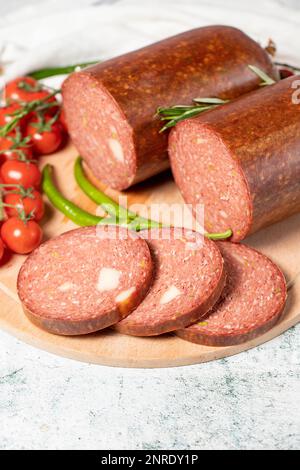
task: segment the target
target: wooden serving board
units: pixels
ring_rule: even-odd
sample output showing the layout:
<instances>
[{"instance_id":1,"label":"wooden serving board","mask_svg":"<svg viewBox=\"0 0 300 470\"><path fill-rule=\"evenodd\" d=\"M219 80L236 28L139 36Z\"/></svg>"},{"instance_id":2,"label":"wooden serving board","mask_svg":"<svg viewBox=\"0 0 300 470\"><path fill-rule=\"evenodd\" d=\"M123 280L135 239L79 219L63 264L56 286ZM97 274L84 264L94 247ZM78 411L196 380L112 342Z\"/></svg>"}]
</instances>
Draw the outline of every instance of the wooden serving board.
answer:
<instances>
[{"instance_id":1,"label":"wooden serving board","mask_svg":"<svg viewBox=\"0 0 300 470\"><path fill-rule=\"evenodd\" d=\"M19 269L24 260L23 256L12 256L0 265L0 328L9 332L25 342L59 355L82 361L104 365L126 367L171 367L205 362L236 354L259 345L276 337L300 321L300 275L296 277L300 270L300 214L281 223L271 227L248 239L247 243L268 255L283 269L288 281L294 280L294 285L290 290L285 315L281 322L268 333L253 341L238 346L217 348L195 345L182 340L171 334L155 338L138 338L121 335L109 330L88 336L76 337L61 337L49 334L32 325L24 315L16 291L16 282ZM42 164L49 162L55 165L58 183L65 195L85 209L95 213L96 207L78 188L73 177L73 165L77 154L75 148L70 144L65 150L42 160ZM170 203L183 202L170 174L166 173L127 192L129 203L143 203L147 205L155 203ZM48 206L44 224L45 239L76 227L61 214ZM110 196L117 197L118 193L108 190Z\"/></svg>"}]
</instances>

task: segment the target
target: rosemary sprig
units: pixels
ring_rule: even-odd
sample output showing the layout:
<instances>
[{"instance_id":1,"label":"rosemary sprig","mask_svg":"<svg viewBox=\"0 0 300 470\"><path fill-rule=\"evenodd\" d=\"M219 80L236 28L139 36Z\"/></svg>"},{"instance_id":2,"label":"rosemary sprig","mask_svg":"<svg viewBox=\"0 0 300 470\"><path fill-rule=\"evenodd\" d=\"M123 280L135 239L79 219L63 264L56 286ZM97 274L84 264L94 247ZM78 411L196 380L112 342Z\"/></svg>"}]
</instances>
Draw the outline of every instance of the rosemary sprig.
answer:
<instances>
[{"instance_id":1,"label":"rosemary sprig","mask_svg":"<svg viewBox=\"0 0 300 470\"><path fill-rule=\"evenodd\" d=\"M99 63L99 61L94 61L90 62L82 63L68 66L60 67L47 68L34 71L29 74L29 75L37 80L41 80L47 78L60 75L65 75L74 72L76 69L81 68L79 69L84 68L90 65L93 65Z\"/></svg>"},{"instance_id":2,"label":"rosemary sprig","mask_svg":"<svg viewBox=\"0 0 300 470\"><path fill-rule=\"evenodd\" d=\"M170 128L175 126L179 122L189 118L195 117L222 104L229 102L227 100L223 100L216 98L196 98L193 100L196 104L189 106L179 105L168 108L158 108L157 114L161 119L163 121L169 121L163 127L160 131L161 133Z\"/></svg>"},{"instance_id":3,"label":"rosemary sprig","mask_svg":"<svg viewBox=\"0 0 300 470\"><path fill-rule=\"evenodd\" d=\"M189 106L187 105L178 105L167 108L160 107L157 111L157 115L159 116L162 121L169 121L162 128L159 133L161 133L174 126L181 121L198 116L204 112L214 109L219 106L227 103L231 100L223 100L219 98L209 97L211 98L203 98L194 98L193 101L195 104ZM264 72L256 66L248 65L249 69L257 75L261 80L261 87L265 86L269 86L275 84L276 82Z\"/></svg>"}]
</instances>

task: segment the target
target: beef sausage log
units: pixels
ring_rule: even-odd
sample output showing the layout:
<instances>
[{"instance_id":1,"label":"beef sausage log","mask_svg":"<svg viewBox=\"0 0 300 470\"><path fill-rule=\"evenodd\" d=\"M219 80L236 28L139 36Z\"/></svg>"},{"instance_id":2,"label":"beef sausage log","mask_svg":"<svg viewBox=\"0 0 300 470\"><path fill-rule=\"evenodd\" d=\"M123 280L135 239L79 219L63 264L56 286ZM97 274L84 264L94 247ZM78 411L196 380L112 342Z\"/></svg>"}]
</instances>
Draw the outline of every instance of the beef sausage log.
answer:
<instances>
[{"instance_id":1,"label":"beef sausage log","mask_svg":"<svg viewBox=\"0 0 300 470\"><path fill-rule=\"evenodd\" d=\"M287 296L286 282L281 271L270 259L245 245L219 241L218 245L224 258L227 275L227 283L219 301L206 318L200 322L180 331L176 332L179 337L192 342L209 346L230 346L252 340L271 329L279 321L284 308Z\"/></svg>"},{"instance_id":2,"label":"beef sausage log","mask_svg":"<svg viewBox=\"0 0 300 470\"><path fill-rule=\"evenodd\" d=\"M232 241L238 242L250 234L300 211L300 105L295 88L297 84L297 77L291 77L276 84L251 93L195 119L191 119L177 125L170 135L169 151L173 173L177 184L186 202L192 205L195 216L204 205L205 228L209 231L221 232L230 228L234 231Z\"/></svg>"},{"instance_id":3,"label":"beef sausage log","mask_svg":"<svg viewBox=\"0 0 300 470\"><path fill-rule=\"evenodd\" d=\"M118 332L135 336L154 336L166 333L191 324L198 320L209 311L218 300L225 285L225 273L223 260L220 251L215 243L194 232L187 230L169 229L154 229L147 233L142 234L148 241L154 261L154 281L147 296L132 314L115 326Z\"/></svg>"},{"instance_id":4,"label":"beef sausage log","mask_svg":"<svg viewBox=\"0 0 300 470\"><path fill-rule=\"evenodd\" d=\"M254 41L237 29L224 26L211 26L193 30L154 44L137 51L110 60L72 74L63 84L63 93L64 105L68 126L73 142L95 176L111 187L121 190L156 174L168 168L169 164L167 153L168 133L158 133L163 124L156 116L157 108L183 104L190 105L195 97L217 97L225 99L232 99L258 87L260 79L248 69L248 64L255 65L276 79L277 73L267 53Z\"/></svg>"},{"instance_id":5,"label":"beef sausage log","mask_svg":"<svg viewBox=\"0 0 300 470\"><path fill-rule=\"evenodd\" d=\"M52 333L62 335L80 335L95 332L116 323L127 316L140 302L146 295L152 281L152 259L147 243L135 234L119 227L113 234L109 227L87 227L68 232L43 244L28 257L21 269L18 279L18 292L26 314L34 324Z\"/></svg>"}]
</instances>

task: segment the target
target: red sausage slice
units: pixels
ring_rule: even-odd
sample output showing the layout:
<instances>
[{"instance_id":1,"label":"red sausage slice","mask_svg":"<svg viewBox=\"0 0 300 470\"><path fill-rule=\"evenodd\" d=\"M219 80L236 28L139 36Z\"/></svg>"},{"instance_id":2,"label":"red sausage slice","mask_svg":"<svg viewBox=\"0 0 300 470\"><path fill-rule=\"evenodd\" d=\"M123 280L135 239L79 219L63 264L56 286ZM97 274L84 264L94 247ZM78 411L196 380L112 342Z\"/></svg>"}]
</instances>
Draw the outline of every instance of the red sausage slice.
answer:
<instances>
[{"instance_id":1,"label":"red sausage slice","mask_svg":"<svg viewBox=\"0 0 300 470\"><path fill-rule=\"evenodd\" d=\"M211 241L206 239L201 235L187 230L181 233L179 240L174 236L177 232L172 229L161 229L152 231L146 235L154 260L155 270L154 282L146 298L132 314L115 326L118 331L125 334L136 336L153 336L163 334L191 324L202 317L216 302L220 296L225 284L225 273L223 267L223 260L217 245Z\"/></svg>"},{"instance_id":2,"label":"red sausage slice","mask_svg":"<svg viewBox=\"0 0 300 470\"><path fill-rule=\"evenodd\" d=\"M122 228L117 229L117 239L111 239L110 228L106 227L87 227L68 232L43 244L27 258L20 272L18 280L18 291L26 314L33 323L52 333L62 335L79 335L91 333L110 326L124 318L139 304L146 294L152 280L152 263L151 256L147 243L135 234Z\"/></svg>"},{"instance_id":3,"label":"red sausage slice","mask_svg":"<svg viewBox=\"0 0 300 470\"><path fill-rule=\"evenodd\" d=\"M227 283L220 300L205 319L199 323L175 332L181 338L191 342L209 346L230 346L252 340L271 329L280 319L286 302L287 292L285 279L281 271L270 259L247 246L225 242L217 243L225 260L225 268L227 272Z\"/></svg>"},{"instance_id":4,"label":"red sausage slice","mask_svg":"<svg viewBox=\"0 0 300 470\"><path fill-rule=\"evenodd\" d=\"M262 228L288 217L300 211L300 101L295 98L299 95L296 89L300 77L292 77L276 84L251 93L198 118L179 123L171 134L169 142L169 152L173 174L186 202L192 205L197 216L196 204L204 205L205 213L205 227L208 232L222 232L230 228L234 231L232 241L239 241Z\"/></svg>"},{"instance_id":5,"label":"red sausage slice","mask_svg":"<svg viewBox=\"0 0 300 470\"><path fill-rule=\"evenodd\" d=\"M139 50L107 61L72 74L63 84L63 98L68 127L72 140L94 174L106 184L117 189L125 189L168 168L169 162L167 153L168 132L159 133L163 123L156 117L157 107L168 107L182 104L191 105L193 99L199 97L217 97L225 99L232 99L259 87L260 79L248 68L249 64L255 65L276 79L278 74L265 50L258 44L238 29L225 26L210 26L193 30L167 39Z\"/></svg>"}]
</instances>

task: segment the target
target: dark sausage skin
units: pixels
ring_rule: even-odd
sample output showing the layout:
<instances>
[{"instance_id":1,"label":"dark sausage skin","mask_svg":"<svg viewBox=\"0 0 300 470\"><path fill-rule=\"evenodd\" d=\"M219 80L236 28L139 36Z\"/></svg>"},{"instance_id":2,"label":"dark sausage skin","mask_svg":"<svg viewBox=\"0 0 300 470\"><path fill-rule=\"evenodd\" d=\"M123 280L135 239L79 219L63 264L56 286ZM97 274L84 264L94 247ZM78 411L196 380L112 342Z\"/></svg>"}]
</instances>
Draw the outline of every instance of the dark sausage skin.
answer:
<instances>
[{"instance_id":1,"label":"dark sausage skin","mask_svg":"<svg viewBox=\"0 0 300 470\"><path fill-rule=\"evenodd\" d=\"M121 190L146 179L168 168L169 164L167 153L168 133L159 133L163 123L156 116L157 108L183 104L190 105L195 97L219 97L225 99L235 98L258 87L260 80L248 67L249 64L255 65L277 79L277 72L265 50L238 29L225 26L210 26L193 30L162 41L139 50L113 59L72 74L63 84L63 99L68 126L73 142L96 177L111 187Z\"/></svg>"},{"instance_id":2,"label":"dark sausage skin","mask_svg":"<svg viewBox=\"0 0 300 470\"><path fill-rule=\"evenodd\" d=\"M276 84L251 93L200 117L180 123L170 135L169 150L174 177L187 203L192 204L194 213L197 217L197 204L204 206L205 227L209 231L221 231L231 228L233 232L233 241L237 242L260 229L290 216L300 211L300 105L299 94L295 87L300 85L299 77L291 77Z\"/></svg>"}]
</instances>

